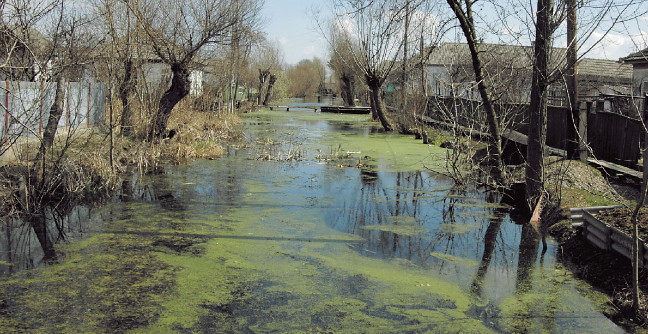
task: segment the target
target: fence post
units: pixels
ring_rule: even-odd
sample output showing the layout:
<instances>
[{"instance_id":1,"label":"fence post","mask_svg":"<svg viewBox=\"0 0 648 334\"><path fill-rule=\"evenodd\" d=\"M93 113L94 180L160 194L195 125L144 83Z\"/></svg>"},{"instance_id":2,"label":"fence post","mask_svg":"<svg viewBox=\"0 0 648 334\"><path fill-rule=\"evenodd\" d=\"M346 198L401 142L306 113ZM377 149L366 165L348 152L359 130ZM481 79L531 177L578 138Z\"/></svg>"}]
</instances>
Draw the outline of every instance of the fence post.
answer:
<instances>
[{"instance_id":1,"label":"fence post","mask_svg":"<svg viewBox=\"0 0 648 334\"><path fill-rule=\"evenodd\" d=\"M88 86L87 103L87 128L90 128L91 126L91 119L90 121L91 115L91 106L92 108L91 99L91 82L88 82Z\"/></svg>"},{"instance_id":2,"label":"fence post","mask_svg":"<svg viewBox=\"0 0 648 334\"><path fill-rule=\"evenodd\" d=\"M43 107L44 97L45 81L41 81L40 89L39 116L39 136L42 136L43 126Z\"/></svg>"},{"instance_id":3,"label":"fence post","mask_svg":"<svg viewBox=\"0 0 648 334\"><path fill-rule=\"evenodd\" d=\"M70 116L70 108L71 90L71 83L69 82L67 82L67 87L66 94L67 92L66 105L66 109L65 126L66 130L68 130L70 125L69 126Z\"/></svg>"},{"instance_id":4,"label":"fence post","mask_svg":"<svg viewBox=\"0 0 648 334\"><path fill-rule=\"evenodd\" d=\"M5 96L5 103L4 128L3 141L5 144L8 142L9 122L9 99L10 85L9 80L5 80L5 89L6 87Z\"/></svg>"},{"instance_id":5,"label":"fence post","mask_svg":"<svg viewBox=\"0 0 648 334\"><path fill-rule=\"evenodd\" d=\"M582 162L587 162L588 154L588 149L587 145L588 141L587 135L588 113L592 107L592 102L587 100L586 104L586 108L582 108L582 103L579 109L579 113L578 122L579 120L578 129L579 140L578 144L579 160Z\"/></svg>"}]
</instances>

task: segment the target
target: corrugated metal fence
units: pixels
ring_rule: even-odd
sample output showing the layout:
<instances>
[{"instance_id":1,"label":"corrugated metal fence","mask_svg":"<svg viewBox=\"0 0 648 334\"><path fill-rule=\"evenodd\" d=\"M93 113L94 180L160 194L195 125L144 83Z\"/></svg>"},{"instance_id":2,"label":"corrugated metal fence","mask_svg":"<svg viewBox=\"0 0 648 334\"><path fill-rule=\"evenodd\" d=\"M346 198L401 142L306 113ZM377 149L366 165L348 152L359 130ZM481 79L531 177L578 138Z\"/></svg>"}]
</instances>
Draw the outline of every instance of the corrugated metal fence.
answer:
<instances>
[{"instance_id":1,"label":"corrugated metal fence","mask_svg":"<svg viewBox=\"0 0 648 334\"><path fill-rule=\"evenodd\" d=\"M56 82L23 82L3 81L0 88L0 138L14 138L22 136L41 136L49 117L50 109L54 103L56 87ZM66 86L64 102L64 112L59 123L59 128L88 128L105 124L105 106L106 88L103 83L93 82L68 82Z\"/></svg>"}]
</instances>

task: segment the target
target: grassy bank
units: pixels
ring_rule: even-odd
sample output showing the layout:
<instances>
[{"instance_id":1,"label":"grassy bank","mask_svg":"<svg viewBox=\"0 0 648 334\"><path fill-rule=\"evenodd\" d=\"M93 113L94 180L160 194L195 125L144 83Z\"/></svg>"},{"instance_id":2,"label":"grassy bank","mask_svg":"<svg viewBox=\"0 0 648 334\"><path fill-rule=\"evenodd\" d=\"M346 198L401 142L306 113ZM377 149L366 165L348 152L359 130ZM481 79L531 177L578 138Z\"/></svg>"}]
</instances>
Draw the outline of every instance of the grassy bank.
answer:
<instances>
[{"instance_id":1,"label":"grassy bank","mask_svg":"<svg viewBox=\"0 0 648 334\"><path fill-rule=\"evenodd\" d=\"M121 178L132 173L149 173L158 171L164 164L174 164L186 162L192 159L216 159L225 153L224 144L241 136L239 115L205 112L184 108L173 112L168 127L176 134L171 138L155 143L142 140L143 136L124 137L116 133L112 137L106 129L59 130L53 147L46 155L43 169L37 168L34 159L41 143L35 138L23 140L13 145L2 157L2 166L0 166L0 195L3 205L1 211L6 215L25 213L47 206L102 200L114 193ZM145 134L145 127L142 123L137 129L136 134Z\"/></svg>"}]
</instances>

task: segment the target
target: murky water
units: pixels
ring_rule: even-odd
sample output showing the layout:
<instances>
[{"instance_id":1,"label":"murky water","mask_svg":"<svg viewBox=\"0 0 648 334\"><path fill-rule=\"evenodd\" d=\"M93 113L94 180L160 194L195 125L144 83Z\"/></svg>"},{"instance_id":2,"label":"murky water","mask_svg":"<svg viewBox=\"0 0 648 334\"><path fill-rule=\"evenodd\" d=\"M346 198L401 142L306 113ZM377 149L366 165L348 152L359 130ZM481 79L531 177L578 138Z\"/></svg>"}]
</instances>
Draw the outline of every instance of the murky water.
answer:
<instances>
[{"instance_id":1,"label":"murky water","mask_svg":"<svg viewBox=\"0 0 648 334\"><path fill-rule=\"evenodd\" d=\"M552 244L543 256L534 230L512 222L496 197L471 189L459 189L430 169L443 169L445 152L407 137L381 133L361 115L328 115L301 110L296 112L269 112L246 115L246 143L229 149L228 156L215 161L198 161L186 166L169 166L164 174L125 181L120 200L99 209L75 208L72 215L58 220L50 213L48 235L51 241L62 241L53 248L54 256L47 257L29 225L18 222L3 225L1 268L5 277L0 284L0 331L165 333L169 332L248 333L285 332L298 333L545 332L604 333L623 332L603 315L605 297L575 277L554 258L559 249ZM45 256L51 264L38 265Z\"/></svg>"}]
</instances>

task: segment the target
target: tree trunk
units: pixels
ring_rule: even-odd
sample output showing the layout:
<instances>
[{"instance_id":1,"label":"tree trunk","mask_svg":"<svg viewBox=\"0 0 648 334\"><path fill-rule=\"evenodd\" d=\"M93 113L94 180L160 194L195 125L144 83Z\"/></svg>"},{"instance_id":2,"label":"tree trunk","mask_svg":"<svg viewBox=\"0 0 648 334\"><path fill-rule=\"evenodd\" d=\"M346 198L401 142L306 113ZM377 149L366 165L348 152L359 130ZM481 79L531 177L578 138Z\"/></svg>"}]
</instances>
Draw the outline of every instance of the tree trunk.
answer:
<instances>
[{"instance_id":1,"label":"tree trunk","mask_svg":"<svg viewBox=\"0 0 648 334\"><path fill-rule=\"evenodd\" d=\"M480 58L478 43L472 16L471 2L466 1L466 12L462 9L460 0L447 0L455 15L459 21L470 51L473 69L475 75L475 79L487 118L488 131L490 135L489 144L489 160L490 172L496 183L501 185L504 181L501 144L501 131L498 119L499 118L494 108L488 87L485 82L485 78L483 72L483 65Z\"/></svg>"},{"instance_id":2,"label":"tree trunk","mask_svg":"<svg viewBox=\"0 0 648 334\"><path fill-rule=\"evenodd\" d=\"M341 88L341 95L344 101L346 106L355 106L354 95L354 80L352 76L348 74L344 73L339 77L342 83Z\"/></svg>"},{"instance_id":3,"label":"tree trunk","mask_svg":"<svg viewBox=\"0 0 648 334\"><path fill-rule=\"evenodd\" d=\"M639 274L640 262L639 247L642 247L640 240L639 242L638 217L641 208L645 203L648 190L648 168L645 168L646 161L648 161L648 138L648 132L644 132L644 139L642 155L644 163L643 174L640 197L634 209L631 217L632 227L632 247L631 251L632 269L632 308L635 315L638 315L640 310L640 301ZM644 98L644 105L643 118L644 128L648 125L648 98Z\"/></svg>"},{"instance_id":4,"label":"tree trunk","mask_svg":"<svg viewBox=\"0 0 648 334\"><path fill-rule=\"evenodd\" d=\"M173 74L171 86L169 87L160 100L158 111L154 116L148 135L148 140L151 141L162 139L166 134L166 129L168 120L171 113L176 104L189 94L190 86L190 72L186 64L180 63L171 64L172 75Z\"/></svg>"},{"instance_id":5,"label":"tree trunk","mask_svg":"<svg viewBox=\"0 0 648 334\"><path fill-rule=\"evenodd\" d=\"M382 101L381 90L381 85L375 83L380 81L378 80L369 80L370 84L369 85L371 96L373 103L373 109L377 118L380 120L381 124L386 131L393 131L393 127L387 118L384 109Z\"/></svg>"},{"instance_id":6,"label":"tree trunk","mask_svg":"<svg viewBox=\"0 0 648 334\"><path fill-rule=\"evenodd\" d=\"M56 260L57 257L53 242L49 235L47 225L46 216L44 212L42 212L42 207L40 212L34 213L29 215L29 221L32 228L43 251L44 256L43 260L47 262L51 261Z\"/></svg>"},{"instance_id":7,"label":"tree trunk","mask_svg":"<svg viewBox=\"0 0 648 334\"><path fill-rule=\"evenodd\" d=\"M56 84L56 88L54 104L51 106L47 123L43 133L43 137L36 158L36 165L37 171L41 173L40 182L42 183L43 181L45 165L45 157L46 153L53 145L56 134L58 128L58 124L62 116L64 110L65 92L65 79L63 75L59 74ZM32 186L39 183L32 182ZM33 175L38 175L38 173L33 173Z\"/></svg>"},{"instance_id":8,"label":"tree trunk","mask_svg":"<svg viewBox=\"0 0 648 334\"><path fill-rule=\"evenodd\" d=\"M428 96L427 84L426 69L426 60L424 56L425 55L424 44L424 25L421 25L420 44L420 72L421 92L426 99Z\"/></svg>"},{"instance_id":9,"label":"tree trunk","mask_svg":"<svg viewBox=\"0 0 648 334\"><path fill-rule=\"evenodd\" d=\"M132 115L132 111L130 103L130 97L135 89L136 73L134 68L132 59L129 59L124 62L124 77L119 90L120 98L122 105L122 110L120 128L122 135L127 136L131 136L133 133L133 128L134 124Z\"/></svg>"},{"instance_id":10,"label":"tree trunk","mask_svg":"<svg viewBox=\"0 0 648 334\"><path fill-rule=\"evenodd\" d=\"M403 59L402 64L401 83L401 100L400 102L401 110L405 110L407 103L407 89L406 89L408 78L408 62L409 42L408 40L409 34L411 10L410 5L410 0L407 0L405 4L404 32L403 37Z\"/></svg>"},{"instance_id":11,"label":"tree trunk","mask_svg":"<svg viewBox=\"0 0 648 334\"><path fill-rule=\"evenodd\" d=\"M374 97L370 90L368 93L368 98L370 106L372 119L374 121L378 120L378 116L377 116L374 98Z\"/></svg>"},{"instance_id":12,"label":"tree trunk","mask_svg":"<svg viewBox=\"0 0 648 334\"><path fill-rule=\"evenodd\" d=\"M263 87L267 78L270 73L267 71L259 69L259 84L258 89L257 104L260 105L263 103L263 105L266 105L264 101L262 99L262 95Z\"/></svg>"},{"instance_id":13,"label":"tree trunk","mask_svg":"<svg viewBox=\"0 0 648 334\"><path fill-rule=\"evenodd\" d=\"M566 79L568 98L573 124L568 124L567 129L567 157L571 159L579 159L579 146L580 141L578 132L580 113L578 99L577 61L577 7L576 0L567 0L568 13L567 20L567 60Z\"/></svg>"},{"instance_id":14,"label":"tree trunk","mask_svg":"<svg viewBox=\"0 0 648 334\"><path fill-rule=\"evenodd\" d=\"M551 35L550 27L551 23L552 0L538 0L537 8L536 33L530 103L528 110L529 127L527 151L527 160L525 172L526 199L530 209L534 208L544 188L544 153L546 138L546 128L547 106L546 92L548 84L548 64Z\"/></svg>"},{"instance_id":15,"label":"tree trunk","mask_svg":"<svg viewBox=\"0 0 648 334\"><path fill-rule=\"evenodd\" d=\"M278 78L274 75L270 75L268 86L263 104L265 106L267 106L269 102L273 87L277 79Z\"/></svg>"}]
</instances>

